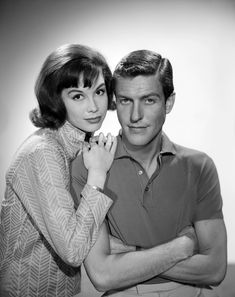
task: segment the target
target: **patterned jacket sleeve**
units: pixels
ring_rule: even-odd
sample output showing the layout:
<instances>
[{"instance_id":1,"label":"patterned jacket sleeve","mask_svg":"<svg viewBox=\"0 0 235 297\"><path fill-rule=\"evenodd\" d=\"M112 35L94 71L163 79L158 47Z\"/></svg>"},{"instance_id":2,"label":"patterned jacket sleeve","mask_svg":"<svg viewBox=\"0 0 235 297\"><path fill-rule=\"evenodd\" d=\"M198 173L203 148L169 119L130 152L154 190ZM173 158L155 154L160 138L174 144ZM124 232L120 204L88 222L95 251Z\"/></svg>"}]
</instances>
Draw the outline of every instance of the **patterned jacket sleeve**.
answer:
<instances>
[{"instance_id":1,"label":"patterned jacket sleeve","mask_svg":"<svg viewBox=\"0 0 235 297\"><path fill-rule=\"evenodd\" d=\"M76 211L74 207L74 203L69 190L69 182L66 183L66 164L67 160L58 150L48 147L41 149L37 149L24 157L19 165L15 169L10 182L13 189L27 212L32 217L32 222L39 231L45 238L60 257L68 264L74 266L80 266L97 238L99 229L112 202L107 196L95 190L88 185L85 186L81 194L81 199Z\"/></svg>"}]
</instances>

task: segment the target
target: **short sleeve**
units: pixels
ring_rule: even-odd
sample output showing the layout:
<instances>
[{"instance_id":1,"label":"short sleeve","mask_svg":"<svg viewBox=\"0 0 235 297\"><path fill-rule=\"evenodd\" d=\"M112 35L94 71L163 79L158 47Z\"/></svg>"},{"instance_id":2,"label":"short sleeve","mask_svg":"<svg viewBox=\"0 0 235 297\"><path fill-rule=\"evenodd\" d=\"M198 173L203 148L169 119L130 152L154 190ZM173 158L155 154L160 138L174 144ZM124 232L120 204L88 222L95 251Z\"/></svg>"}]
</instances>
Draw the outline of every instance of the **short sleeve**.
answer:
<instances>
[{"instance_id":1,"label":"short sleeve","mask_svg":"<svg viewBox=\"0 0 235 297\"><path fill-rule=\"evenodd\" d=\"M198 182L197 194L197 209L195 215L195 221L210 219L218 219L223 218L222 207L222 201L219 178L216 167L212 159L206 155L205 155L202 162L201 169Z\"/></svg>"}]
</instances>

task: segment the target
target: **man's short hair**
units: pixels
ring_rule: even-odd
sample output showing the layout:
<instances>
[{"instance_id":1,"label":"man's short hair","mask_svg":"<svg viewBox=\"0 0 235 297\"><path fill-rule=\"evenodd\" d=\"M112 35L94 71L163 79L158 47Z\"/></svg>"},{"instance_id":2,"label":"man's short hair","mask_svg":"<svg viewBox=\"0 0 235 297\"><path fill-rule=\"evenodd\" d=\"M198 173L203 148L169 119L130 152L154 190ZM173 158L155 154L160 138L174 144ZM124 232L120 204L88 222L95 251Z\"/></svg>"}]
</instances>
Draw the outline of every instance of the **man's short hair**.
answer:
<instances>
[{"instance_id":1,"label":"man's short hair","mask_svg":"<svg viewBox=\"0 0 235 297\"><path fill-rule=\"evenodd\" d=\"M113 81L114 93L115 91L115 83L119 77L135 77L139 75L151 75L158 74L159 81L162 85L163 91L165 97L165 101L174 91L173 78L173 71L171 63L168 59L164 58L159 54L149 50L138 50L130 53L121 60L116 67L113 74Z\"/></svg>"}]
</instances>

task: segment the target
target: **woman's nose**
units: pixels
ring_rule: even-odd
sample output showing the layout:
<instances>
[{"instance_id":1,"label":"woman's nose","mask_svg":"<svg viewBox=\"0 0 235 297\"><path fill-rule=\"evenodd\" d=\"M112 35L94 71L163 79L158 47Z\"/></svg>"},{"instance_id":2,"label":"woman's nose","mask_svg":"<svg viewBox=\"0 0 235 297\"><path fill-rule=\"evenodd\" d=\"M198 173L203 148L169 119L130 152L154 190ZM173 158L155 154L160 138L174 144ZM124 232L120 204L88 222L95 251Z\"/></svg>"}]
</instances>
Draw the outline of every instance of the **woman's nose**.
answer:
<instances>
[{"instance_id":1,"label":"woman's nose","mask_svg":"<svg viewBox=\"0 0 235 297\"><path fill-rule=\"evenodd\" d=\"M90 99L89 97L89 101L88 110L90 112L96 112L98 109L98 107L93 97L91 97Z\"/></svg>"}]
</instances>

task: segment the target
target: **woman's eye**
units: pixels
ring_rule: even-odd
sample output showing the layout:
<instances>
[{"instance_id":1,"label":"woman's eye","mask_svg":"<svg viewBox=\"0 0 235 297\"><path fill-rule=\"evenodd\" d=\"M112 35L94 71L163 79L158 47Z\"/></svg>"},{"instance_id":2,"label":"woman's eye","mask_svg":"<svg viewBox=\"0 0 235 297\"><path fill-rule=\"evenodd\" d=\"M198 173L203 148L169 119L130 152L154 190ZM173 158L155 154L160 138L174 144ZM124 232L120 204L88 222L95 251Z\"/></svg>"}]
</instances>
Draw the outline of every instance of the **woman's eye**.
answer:
<instances>
[{"instance_id":1,"label":"woman's eye","mask_svg":"<svg viewBox=\"0 0 235 297\"><path fill-rule=\"evenodd\" d=\"M100 89L96 91L96 94L100 96L104 95L105 91L105 89Z\"/></svg>"},{"instance_id":2,"label":"woman's eye","mask_svg":"<svg viewBox=\"0 0 235 297\"><path fill-rule=\"evenodd\" d=\"M77 94L73 96L72 99L75 100L81 100L82 98L82 94Z\"/></svg>"}]
</instances>

